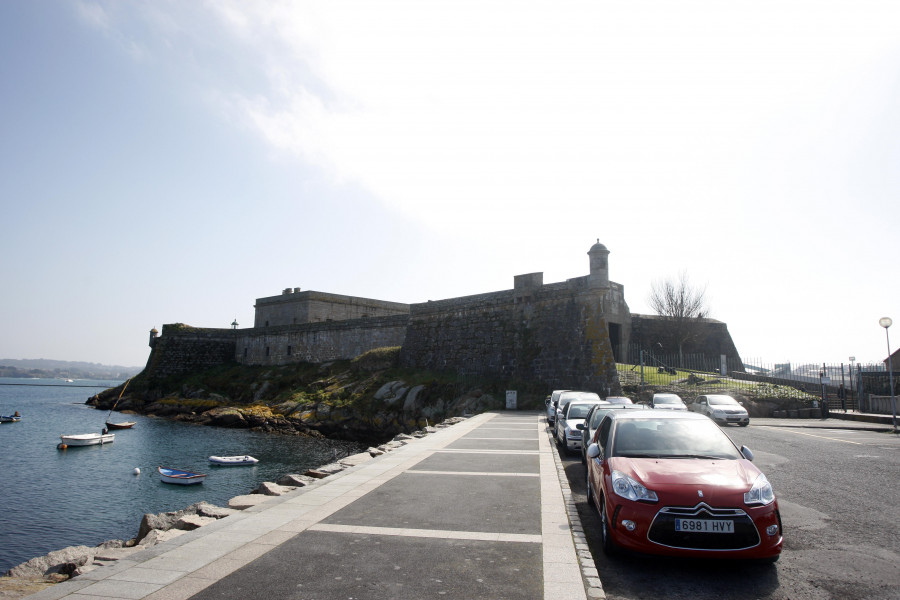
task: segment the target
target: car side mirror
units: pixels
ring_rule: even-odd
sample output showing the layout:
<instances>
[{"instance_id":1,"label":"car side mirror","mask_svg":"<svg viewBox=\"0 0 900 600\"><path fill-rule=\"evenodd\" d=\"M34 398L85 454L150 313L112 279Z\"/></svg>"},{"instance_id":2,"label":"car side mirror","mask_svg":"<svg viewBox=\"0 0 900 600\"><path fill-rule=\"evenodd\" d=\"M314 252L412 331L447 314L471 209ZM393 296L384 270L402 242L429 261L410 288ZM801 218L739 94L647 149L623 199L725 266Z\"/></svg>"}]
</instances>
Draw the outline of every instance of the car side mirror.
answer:
<instances>
[{"instance_id":1,"label":"car side mirror","mask_svg":"<svg viewBox=\"0 0 900 600\"><path fill-rule=\"evenodd\" d=\"M740 450L741 450L741 454L748 460L753 462L753 454L751 450L746 446L742 446Z\"/></svg>"},{"instance_id":2,"label":"car side mirror","mask_svg":"<svg viewBox=\"0 0 900 600\"><path fill-rule=\"evenodd\" d=\"M587 450L587 456L592 459L597 458L601 453L601 449L597 443L591 443Z\"/></svg>"},{"instance_id":3,"label":"car side mirror","mask_svg":"<svg viewBox=\"0 0 900 600\"><path fill-rule=\"evenodd\" d=\"M585 428L584 424L582 423L579 423L575 425L578 430L584 430Z\"/></svg>"}]
</instances>

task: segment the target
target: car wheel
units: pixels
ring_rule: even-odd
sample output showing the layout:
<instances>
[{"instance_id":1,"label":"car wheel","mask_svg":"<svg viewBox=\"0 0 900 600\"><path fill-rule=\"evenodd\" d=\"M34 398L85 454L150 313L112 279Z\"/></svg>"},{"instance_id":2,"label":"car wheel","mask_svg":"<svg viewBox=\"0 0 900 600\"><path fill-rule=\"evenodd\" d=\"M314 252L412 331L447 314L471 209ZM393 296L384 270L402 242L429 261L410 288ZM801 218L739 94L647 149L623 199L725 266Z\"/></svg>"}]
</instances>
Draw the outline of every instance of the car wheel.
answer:
<instances>
[{"instance_id":1,"label":"car wheel","mask_svg":"<svg viewBox=\"0 0 900 600\"><path fill-rule=\"evenodd\" d=\"M608 556L614 556L617 552L617 548L611 537L610 529L605 508L605 500L601 495L598 507L601 519L601 541L603 552Z\"/></svg>"},{"instance_id":2,"label":"car wheel","mask_svg":"<svg viewBox=\"0 0 900 600\"><path fill-rule=\"evenodd\" d=\"M741 425L739 426L743 427L747 427L749 424L749 422L743 422L739 424Z\"/></svg>"}]
</instances>

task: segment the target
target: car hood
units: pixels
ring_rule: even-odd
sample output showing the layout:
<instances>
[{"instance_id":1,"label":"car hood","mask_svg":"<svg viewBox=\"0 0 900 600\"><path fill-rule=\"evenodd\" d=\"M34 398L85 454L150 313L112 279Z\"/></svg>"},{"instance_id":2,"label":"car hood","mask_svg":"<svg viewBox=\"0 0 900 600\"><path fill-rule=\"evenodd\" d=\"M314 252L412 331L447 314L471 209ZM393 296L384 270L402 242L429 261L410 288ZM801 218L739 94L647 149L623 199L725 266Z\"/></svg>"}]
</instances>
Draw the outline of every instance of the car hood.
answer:
<instances>
[{"instance_id":1,"label":"car hood","mask_svg":"<svg viewBox=\"0 0 900 600\"><path fill-rule=\"evenodd\" d=\"M565 421L566 427L572 430L576 430L578 424L583 424L585 420L583 419L573 418L575 419L568 419Z\"/></svg>"},{"instance_id":2,"label":"car hood","mask_svg":"<svg viewBox=\"0 0 900 600\"><path fill-rule=\"evenodd\" d=\"M661 459L612 457L610 461L610 469L624 472L637 480L648 488L663 496L686 496L697 499L699 490L703 492L703 498L709 499L748 491L760 473L759 469L746 459Z\"/></svg>"}]
</instances>

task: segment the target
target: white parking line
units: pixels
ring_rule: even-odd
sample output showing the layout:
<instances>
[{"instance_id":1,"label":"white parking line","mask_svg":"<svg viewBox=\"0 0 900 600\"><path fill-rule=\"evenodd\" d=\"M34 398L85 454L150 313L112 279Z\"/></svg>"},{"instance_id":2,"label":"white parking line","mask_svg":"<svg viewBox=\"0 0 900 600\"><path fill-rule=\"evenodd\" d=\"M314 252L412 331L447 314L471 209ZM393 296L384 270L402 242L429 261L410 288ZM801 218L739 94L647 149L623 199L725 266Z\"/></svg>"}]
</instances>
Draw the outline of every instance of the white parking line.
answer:
<instances>
[{"instance_id":1,"label":"white parking line","mask_svg":"<svg viewBox=\"0 0 900 600\"><path fill-rule=\"evenodd\" d=\"M808 433L787 428L779 427L773 427L761 426L768 429L775 429L785 431L796 434L801 435L805 435L811 437L813 437L857 445L865 445L864 443L858 442L836 438L825 436Z\"/></svg>"}]
</instances>

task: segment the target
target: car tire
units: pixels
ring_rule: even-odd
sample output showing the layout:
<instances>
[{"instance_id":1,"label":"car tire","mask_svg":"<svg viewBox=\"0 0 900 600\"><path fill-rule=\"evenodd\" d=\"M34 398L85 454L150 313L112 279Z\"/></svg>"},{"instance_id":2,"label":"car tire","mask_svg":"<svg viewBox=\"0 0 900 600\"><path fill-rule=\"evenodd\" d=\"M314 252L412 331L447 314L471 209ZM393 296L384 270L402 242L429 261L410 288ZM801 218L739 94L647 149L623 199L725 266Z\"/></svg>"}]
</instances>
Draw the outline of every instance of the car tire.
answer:
<instances>
[{"instance_id":1,"label":"car tire","mask_svg":"<svg viewBox=\"0 0 900 600\"><path fill-rule=\"evenodd\" d=\"M601 523L601 543L603 552L608 556L613 556L617 554L617 548L614 541L612 540L609 529L609 525L605 508L605 499L601 496L598 505L598 509L600 513Z\"/></svg>"},{"instance_id":2,"label":"car tire","mask_svg":"<svg viewBox=\"0 0 900 600\"><path fill-rule=\"evenodd\" d=\"M749 424L749 422L744 423L743 421L742 423L738 424L742 427L747 427Z\"/></svg>"}]
</instances>

